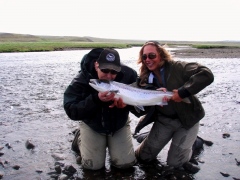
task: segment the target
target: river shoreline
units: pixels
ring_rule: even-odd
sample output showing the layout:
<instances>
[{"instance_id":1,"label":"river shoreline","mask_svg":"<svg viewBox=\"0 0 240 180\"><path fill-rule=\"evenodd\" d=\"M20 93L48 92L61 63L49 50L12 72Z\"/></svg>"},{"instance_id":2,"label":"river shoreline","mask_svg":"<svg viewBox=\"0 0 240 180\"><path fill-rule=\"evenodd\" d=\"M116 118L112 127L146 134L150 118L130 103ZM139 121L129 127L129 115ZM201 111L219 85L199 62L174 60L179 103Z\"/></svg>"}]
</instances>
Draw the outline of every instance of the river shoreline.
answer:
<instances>
[{"instance_id":1,"label":"river shoreline","mask_svg":"<svg viewBox=\"0 0 240 180\"><path fill-rule=\"evenodd\" d=\"M240 58L240 48L231 47L225 48L217 48L201 49L193 48L189 46L184 48L183 48L176 46L176 49L172 50L171 52L174 58ZM92 48L64 48L59 51L63 51L80 50L89 50Z\"/></svg>"},{"instance_id":2,"label":"river shoreline","mask_svg":"<svg viewBox=\"0 0 240 180\"><path fill-rule=\"evenodd\" d=\"M184 58L240 58L240 49L238 48L217 48L205 49L187 48L183 48L181 49L172 51L175 57Z\"/></svg>"},{"instance_id":3,"label":"river shoreline","mask_svg":"<svg viewBox=\"0 0 240 180\"><path fill-rule=\"evenodd\" d=\"M193 48L190 46L183 47L181 46L168 46L171 48L173 47L173 50L171 50L171 54L172 54L174 58L240 58L240 48L232 47L217 48L213 48L203 49ZM86 50L90 50L93 48L83 48L85 47L78 48L74 48L68 47L70 48L60 48L53 50L56 51L67 51ZM15 53L13 52L5 52L8 53ZM37 52L41 52L43 51L39 51ZM119 48L114 48L117 49Z\"/></svg>"}]
</instances>

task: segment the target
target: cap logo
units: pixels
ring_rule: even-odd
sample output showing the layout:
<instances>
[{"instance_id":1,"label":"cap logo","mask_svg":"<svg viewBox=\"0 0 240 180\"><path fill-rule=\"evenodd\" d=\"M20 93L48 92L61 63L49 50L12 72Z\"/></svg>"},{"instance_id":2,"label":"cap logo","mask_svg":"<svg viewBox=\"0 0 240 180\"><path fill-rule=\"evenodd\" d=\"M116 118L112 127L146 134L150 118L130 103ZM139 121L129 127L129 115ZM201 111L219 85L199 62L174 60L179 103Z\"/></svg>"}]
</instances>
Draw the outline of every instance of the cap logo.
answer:
<instances>
[{"instance_id":1,"label":"cap logo","mask_svg":"<svg viewBox=\"0 0 240 180\"><path fill-rule=\"evenodd\" d=\"M106 57L107 60L110 61L114 61L115 59L115 58L114 54L110 53L108 53Z\"/></svg>"}]
</instances>

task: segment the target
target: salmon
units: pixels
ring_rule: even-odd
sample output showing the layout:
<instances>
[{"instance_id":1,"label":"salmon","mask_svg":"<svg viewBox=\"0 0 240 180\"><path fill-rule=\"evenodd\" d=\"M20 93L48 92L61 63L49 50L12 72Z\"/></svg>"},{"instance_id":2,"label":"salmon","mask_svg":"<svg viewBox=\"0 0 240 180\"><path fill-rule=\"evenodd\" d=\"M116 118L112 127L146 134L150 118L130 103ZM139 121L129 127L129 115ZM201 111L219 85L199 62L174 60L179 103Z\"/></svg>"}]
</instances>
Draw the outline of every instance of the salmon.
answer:
<instances>
[{"instance_id":1,"label":"salmon","mask_svg":"<svg viewBox=\"0 0 240 180\"><path fill-rule=\"evenodd\" d=\"M162 99L165 97L169 99L172 97L173 93L169 91L166 92L157 90L150 90L142 89L135 87L134 86L121 83L114 81L103 80L95 79L90 79L89 85L99 92L107 92L105 91L114 92L115 94L115 98L117 98L121 97L124 103L130 105L137 107L142 110L144 110L143 106L165 105L169 104Z\"/></svg>"}]
</instances>

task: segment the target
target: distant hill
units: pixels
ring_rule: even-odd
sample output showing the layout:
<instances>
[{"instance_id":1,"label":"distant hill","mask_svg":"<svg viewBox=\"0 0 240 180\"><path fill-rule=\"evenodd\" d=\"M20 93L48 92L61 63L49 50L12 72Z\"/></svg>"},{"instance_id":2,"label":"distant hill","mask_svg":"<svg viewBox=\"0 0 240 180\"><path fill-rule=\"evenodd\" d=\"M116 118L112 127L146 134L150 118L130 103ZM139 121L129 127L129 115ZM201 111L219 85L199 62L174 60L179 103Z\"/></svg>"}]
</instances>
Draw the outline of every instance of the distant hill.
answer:
<instances>
[{"instance_id":1,"label":"distant hill","mask_svg":"<svg viewBox=\"0 0 240 180\"><path fill-rule=\"evenodd\" d=\"M68 36L47 36L37 35L23 34L5 33L1 33L0 31L0 42L104 42L117 43L136 44L140 44L140 45L147 41L148 40L134 40L128 39L130 40L122 39L110 39L93 37L87 36L88 37ZM218 44L236 46L240 46L240 41L215 41L217 42L209 41L202 42L196 41L182 41L162 40L155 40L158 41L162 44L175 45L182 45L203 44Z\"/></svg>"},{"instance_id":2,"label":"distant hill","mask_svg":"<svg viewBox=\"0 0 240 180\"><path fill-rule=\"evenodd\" d=\"M0 33L0 42L44 42L48 41L55 42L121 42L125 43L132 42L138 43L142 43L146 42L142 40L129 40L111 39L101 38L91 37L87 37L69 36L47 36L35 35L23 34L5 33Z\"/></svg>"},{"instance_id":3,"label":"distant hill","mask_svg":"<svg viewBox=\"0 0 240 180\"><path fill-rule=\"evenodd\" d=\"M4 33L0 33L0 42L38 42L49 41L53 42L58 41L65 41L63 42L69 41L86 42L90 42L93 40L84 37L80 37L64 36L39 36L26 34L22 34Z\"/></svg>"}]
</instances>

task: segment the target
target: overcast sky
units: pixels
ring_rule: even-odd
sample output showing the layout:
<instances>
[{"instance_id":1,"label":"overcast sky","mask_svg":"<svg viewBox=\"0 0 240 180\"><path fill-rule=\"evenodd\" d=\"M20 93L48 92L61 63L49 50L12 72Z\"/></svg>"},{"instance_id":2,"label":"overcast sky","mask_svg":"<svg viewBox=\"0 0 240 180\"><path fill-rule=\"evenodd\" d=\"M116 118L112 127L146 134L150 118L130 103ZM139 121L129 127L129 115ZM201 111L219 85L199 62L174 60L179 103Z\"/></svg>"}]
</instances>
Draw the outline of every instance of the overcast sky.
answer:
<instances>
[{"instance_id":1,"label":"overcast sky","mask_svg":"<svg viewBox=\"0 0 240 180\"><path fill-rule=\"evenodd\" d=\"M220 40L240 40L240 0L0 0L0 32L18 33L22 34L68 36L89 36L103 38L126 39L157 40L198 40L203 41L207 40L211 41Z\"/></svg>"}]
</instances>

